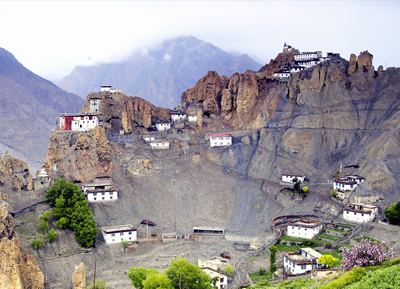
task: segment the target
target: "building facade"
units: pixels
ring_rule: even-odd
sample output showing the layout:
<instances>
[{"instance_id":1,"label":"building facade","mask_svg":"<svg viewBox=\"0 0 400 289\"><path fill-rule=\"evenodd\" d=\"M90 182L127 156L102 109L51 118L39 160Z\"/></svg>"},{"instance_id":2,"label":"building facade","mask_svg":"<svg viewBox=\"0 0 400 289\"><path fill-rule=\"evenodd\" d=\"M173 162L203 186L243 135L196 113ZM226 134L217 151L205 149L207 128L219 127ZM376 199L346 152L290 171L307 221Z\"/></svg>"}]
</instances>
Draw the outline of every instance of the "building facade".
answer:
<instances>
[{"instance_id":1,"label":"building facade","mask_svg":"<svg viewBox=\"0 0 400 289\"><path fill-rule=\"evenodd\" d=\"M320 221L303 220L301 221L295 222L288 225L287 226L287 235L289 236L308 239L312 239L322 231L323 227L323 226Z\"/></svg>"},{"instance_id":2,"label":"building facade","mask_svg":"<svg viewBox=\"0 0 400 289\"><path fill-rule=\"evenodd\" d=\"M71 114L65 114L59 117L59 128L60 130L71 131L77 131L82 132L87 131L94 128L98 126L99 122L98 118L96 115L90 114L75 114L77 115Z\"/></svg>"},{"instance_id":3,"label":"building facade","mask_svg":"<svg viewBox=\"0 0 400 289\"><path fill-rule=\"evenodd\" d=\"M188 115L188 122L191 123L196 123L197 121L197 115Z\"/></svg>"},{"instance_id":4,"label":"building facade","mask_svg":"<svg viewBox=\"0 0 400 289\"><path fill-rule=\"evenodd\" d=\"M100 92L110 92L112 88L112 86L110 85L102 85L100 89Z\"/></svg>"},{"instance_id":5,"label":"building facade","mask_svg":"<svg viewBox=\"0 0 400 289\"><path fill-rule=\"evenodd\" d=\"M306 177L302 175L295 174L283 173L281 176L281 178L282 182L289 183L293 183L293 180L296 179L303 183L304 182Z\"/></svg>"},{"instance_id":6,"label":"building facade","mask_svg":"<svg viewBox=\"0 0 400 289\"><path fill-rule=\"evenodd\" d=\"M102 230L102 234L104 239L107 244L114 244L124 242L122 241L132 242L137 240L137 229L132 226L133 225L128 224L128 225L115 226L103 227Z\"/></svg>"},{"instance_id":7,"label":"building facade","mask_svg":"<svg viewBox=\"0 0 400 289\"><path fill-rule=\"evenodd\" d=\"M114 201L118 199L118 191L114 189L110 189L112 190L87 190L86 193L87 198L89 202L99 202L110 201Z\"/></svg>"},{"instance_id":8,"label":"building facade","mask_svg":"<svg viewBox=\"0 0 400 289\"><path fill-rule=\"evenodd\" d=\"M346 220L351 222L362 223L372 222L375 218L378 213L378 207L373 205L356 203L351 203L344 209L343 210L343 218Z\"/></svg>"},{"instance_id":9,"label":"building facade","mask_svg":"<svg viewBox=\"0 0 400 289\"><path fill-rule=\"evenodd\" d=\"M156 126L157 131L166 131L171 129L171 123L157 123Z\"/></svg>"},{"instance_id":10,"label":"building facade","mask_svg":"<svg viewBox=\"0 0 400 289\"><path fill-rule=\"evenodd\" d=\"M210 143L210 147L217 147L224 146L228 146L232 145L232 135L228 133L217 133L215 134L211 134L209 135Z\"/></svg>"},{"instance_id":11,"label":"building facade","mask_svg":"<svg viewBox=\"0 0 400 289\"><path fill-rule=\"evenodd\" d=\"M150 145L151 149L160 150L169 149L169 141L165 140L153 140L155 141L150 141Z\"/></svg>"},{"instance_id":12,"label":"building facade","mask_svg":"<svg viewBox=\"0 0 400 289\"><path fill-rule=\"evenodd\" d=\"M215 286L215 288L222 289L228 288L227 287L228 283L228 279L226 275L219 272L210 268L205 267L201 269L204 271L202 272L204 272L210 277L212 286Z\"/></svg>"},{"instance_id":13,"label":"building facade","mask_svg":"<svg viewBox=\"0 0 400 289\"><path fill-rule=\"evenodd\" d=\"M311 248L301 248L298 252L286 253L283 258L283 262L285 273L292 275L297 275L304 274L313 270L313 269L317 269L324 268L324 265L318 263L318 258L323 255Z\"/></svg>"},{"instance_id":14,"label":"building facade","mask_svg":"<svg viewBox=\"0 0 400 289\"><path fill-rule=\"evenodd\" d=\"M155 136L147 135L143 135L143 140L146 142L150 142L155 140Z\"/></svg>"},{"instance_id":15,"label":"building facade","mask_svg":"<svg viewBox=\"0 0 400 289\"><path fill-rule=\"evenodd\" d=\"M170 113L171 119L174 122L182 122L186 120L186 116L187 117L185 112L181 111L173 111Z\"/></svg>"},{"instance_id":16,"label":"building facade","mask_svg":"<svg viewBox=\"0 0 400 289\"><path fill-rule=\"evenodd\" d=\"M89 99L89 113L93 114L97 114L100 110L101 98L99 97L93 97Z\"/></svg>"}]
</instances>

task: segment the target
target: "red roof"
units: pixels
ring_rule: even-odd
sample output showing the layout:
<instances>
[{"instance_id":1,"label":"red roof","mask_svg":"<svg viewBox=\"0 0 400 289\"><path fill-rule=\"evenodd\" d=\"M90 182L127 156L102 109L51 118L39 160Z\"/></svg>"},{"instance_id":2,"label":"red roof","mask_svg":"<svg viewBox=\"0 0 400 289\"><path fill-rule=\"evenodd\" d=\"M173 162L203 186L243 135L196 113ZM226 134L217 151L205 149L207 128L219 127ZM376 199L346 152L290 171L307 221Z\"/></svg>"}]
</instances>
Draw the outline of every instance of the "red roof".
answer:
<instances>
[{"instance_id":1,"label":"red roof","mask_svg":"<svg viewBox=\"0 0 400 289\"><path fill-rule=\"evenodd\" d=\"M208 135L211 137L232 137L232 134L230 133L212 133Z\"/></svg>"}]
</instances>

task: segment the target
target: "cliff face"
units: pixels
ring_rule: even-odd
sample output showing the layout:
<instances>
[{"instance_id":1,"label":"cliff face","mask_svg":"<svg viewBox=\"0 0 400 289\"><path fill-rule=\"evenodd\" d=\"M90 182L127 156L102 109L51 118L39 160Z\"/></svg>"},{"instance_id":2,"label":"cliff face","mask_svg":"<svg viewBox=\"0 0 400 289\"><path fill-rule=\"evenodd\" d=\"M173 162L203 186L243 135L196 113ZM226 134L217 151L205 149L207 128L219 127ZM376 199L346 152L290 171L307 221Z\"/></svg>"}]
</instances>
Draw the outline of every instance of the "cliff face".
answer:
<instances>
[{"instance_id":1,"label":"cliff face","mask_svg":"<svg viewBox=\"0 0 400 289\"><path fill-rule=\"evenodd\" d=\"M6 153L0 157L0 185L4 186L8 189L19 191L28 189L29 190L33 190L32 177L29 172L28 166L24 161L17 159Z\"/></svg>"},{"instance_id":2,"label":"cliff face","mask_svg":"<svg viewBox=\"0 0 400 289\"><path fill-rule=\"evenodd\" d=\"M400 169L399 154L395 144L399 142L400 117L398 112L400 107L400 69L394 68L374 70L372 63L373 56L368 52L363 52L357 57L352 55L349 62L339 57L335 57L328 61L293 75L287 83L269 78L264 72L271 68L267 75L272 74L279 65L272 69L270 65L266 66L261 73L247 72L243 74L235 74L228 79L219 76L211 71L193 87L182 95L183 104L188 107L194 104L200 105L205 115L216 114L215 118L211 117L210 122L224 122L225 130L232 129L265 128L254 155L249 160L242 160L248 164L246 174L261 178L272 178L287 170L304 173L325 180L331 177L341 164L360 164L358 173L367 177L370 188L375 191L395 192L396 170Z\"/></svg>"},{"instance_id":3,"label":"cliff face","mask_svg":"<svg viewBox=\"0 0 400 289\"><path fill-rule=\"evenodd\" d=\"M19 238L16 234L14 228L14 224L11 216L9 215L7 206L3 201L0 204L0 288L5 289L44 289L44 275L40 270L34 257L30 255L26 255L21 251Z\"/></svg>"}]
</instances>

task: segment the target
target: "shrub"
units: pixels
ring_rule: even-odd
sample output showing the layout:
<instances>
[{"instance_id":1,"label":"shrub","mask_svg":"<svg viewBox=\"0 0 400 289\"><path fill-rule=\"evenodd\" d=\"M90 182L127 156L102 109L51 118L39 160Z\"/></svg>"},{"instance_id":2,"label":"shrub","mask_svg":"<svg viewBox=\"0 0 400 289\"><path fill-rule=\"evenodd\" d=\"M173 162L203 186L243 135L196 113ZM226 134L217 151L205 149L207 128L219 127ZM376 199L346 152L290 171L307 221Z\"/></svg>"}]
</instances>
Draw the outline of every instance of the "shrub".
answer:
<instances>
[{"instance_id":1,"label":"shrub","mask_svg":"<svg viewBox=\"0 0 400 289\"><path fill-rule=\"evenodd\" d=\"M309 190L308 186L305 186L302 190L303 193L306 194L310 191Z\"/></svg>"},{"instance_id":2,"label":"shrub","mask_svg":"<svg viewBox=\"0 0 400 289\"><path fill-rule=\"evenodd\" d=\"M276 254L278 250L278 248L274 245L275 246L271 246L269 250L270 250L270 271L272 274L277 270L276 263Z\"/></svg>"},{"instance_id":3,"label":"shrub","mask_svg":"<svg viewBox=\"0 0 400 289\"><path fill-rule=\"evenodd\" d=\"M146 280L147 276L150 274L160 273L157 270L153 269L149 269L141 267L134 267L130 269L128 273L128 276L131 281L132 285L137 289L143 289L143 281Z\"/></svg>"},{"instance_id":4,"label":"shrub","mask_svg":"<svg viewBox=\"0 0 400 289\"><path fill-rule=\"evenodd\" d=\"M385 215L391 224L396 225L400 225L400 202L398 202L392 204L384 210Z\"/></svg>"},{"instance_id":5,"label":"shrub","mask_svg":"<svg viewBox=\"0 0 400 289\"><path fill-rule=\"evenodd\" d=\"M336 189L332 189L331 192L331 196L335 198L337 198L338 197Z\"/></svg>"},{"instance_id":6,"label":"shrub","mask_svg":"<svg viewBox=\"0 0 400 289\"><path fill-rule=\"evenodd\" d=\"M354 267L369 266L381 264L384 261L391 258L393 254L392 250L385 244L377 241L367 240L369 239L364 239L349 248L345 248L343 252L343 265L345 269L350 269Z\"/></svg>"},{"instance_id":7,"label":"shrub","mask_svg":"<svg viewBox=\"0 0 400 289\"><path fill-rule=\"evenodd\" d=\"M44 219L40 218L39 221L39 231L42 233L47 233L49 230L49 223Z\"/></svg>"},{"instance_id":8,"label":"shrub","mask_svg":"<svg viewBox=\"0 0 400 289\"><path fill-rule=\"evenodd\" d=\"M321 289L342 289L351 284L360 280L366 275L367 271L365 268L354 268L353 270L346 272L338 277L338 278L326 284L319 288Z\"/></svg>"},{"instance_id":9,"label":"shrub","mask_svg":"<svg viewBox=\"0 0 400 289\"><path fill-rule=\"evenodd\" d=\"M333 256L329 254L325 254L318 258L318 263L325 265L327 268L331 268L336 266L340 263L338 258L336 258Z\"/></svg>"},{"instance_id":10,"label":"shrub","mask_svg":"<svg viewBox=\"0 0 400 289\"><path fill-rule=\"evenodd\" d=\"M228 264L222 269L223 273L224 273L229 276L232 277L235 275L235 270L233 266L230 264Z\"/></svg>"},{"instance_id":11,"label":"shrub","mask_svg":"<svg viewBox=\"0 0 400 289\"><path fill-rule=\"evenodd\" d=\"M367 289L395 289L400 288L400 266L391 266L393 267L384 268L373 271L369 273L365 276L359 281L345 288L347 289L360 289L358 288Z\"/></svg>"}]
</instances>

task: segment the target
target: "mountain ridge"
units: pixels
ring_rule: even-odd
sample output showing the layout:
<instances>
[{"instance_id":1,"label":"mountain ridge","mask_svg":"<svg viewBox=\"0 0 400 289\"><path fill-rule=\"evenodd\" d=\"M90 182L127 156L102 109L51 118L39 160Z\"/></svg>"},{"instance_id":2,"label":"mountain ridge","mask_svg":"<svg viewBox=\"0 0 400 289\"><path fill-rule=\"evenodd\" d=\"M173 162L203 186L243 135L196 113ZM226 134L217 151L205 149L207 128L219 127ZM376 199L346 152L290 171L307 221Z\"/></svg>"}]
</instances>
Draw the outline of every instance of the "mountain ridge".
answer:
<instances>
[{"instance_id":1,"label":"mountain ridge","mask_svg":"<svg viewBox=\"0 0 400 289\"><path fill-rule=\"evenodd\" d=\"M248 69L258 70L261 65L252 60L247 54L233 55L222 50L214 45L191 36L182 36L173 39L167 40L158 46L144 51L134 51L129 57L124 60L112 63L103 63L91 66L77 66L70 74L58 82L61 87L84 97L91 92L97 91L101 84L110 84L130 95L139 95L158 106L173 107L179 103L179 96L186 89L195 83L195 81L209 70L216 70L222 74L230 75L238 71L243 72Z\"/></svg>"}]
</instances>

